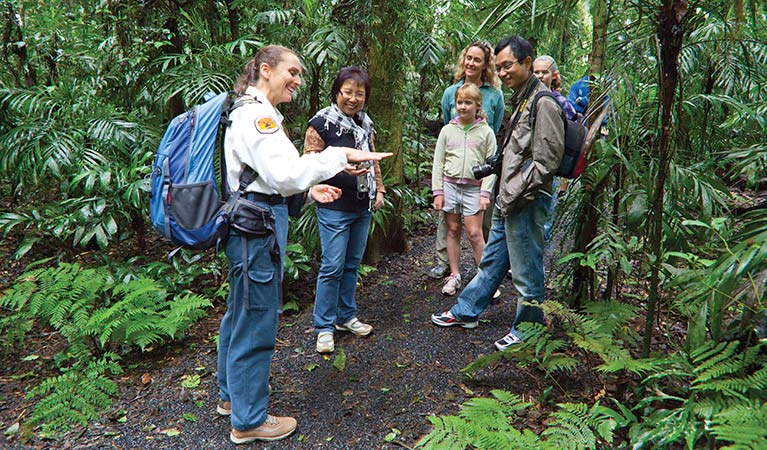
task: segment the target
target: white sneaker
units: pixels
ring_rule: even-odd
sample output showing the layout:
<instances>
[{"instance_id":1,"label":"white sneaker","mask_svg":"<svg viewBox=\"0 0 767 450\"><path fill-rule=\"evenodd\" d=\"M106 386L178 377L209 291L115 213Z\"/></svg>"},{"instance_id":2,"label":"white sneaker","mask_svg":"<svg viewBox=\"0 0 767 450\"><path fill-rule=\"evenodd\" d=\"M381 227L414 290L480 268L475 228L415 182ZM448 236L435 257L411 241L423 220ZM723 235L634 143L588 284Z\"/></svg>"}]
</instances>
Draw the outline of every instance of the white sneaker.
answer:
<instances>
[{"instance_id":1,"label":"white sneaker","mask_svg":"<svg viewBox=\"0 0 767 450\"><path fill-rule=\"evenodd\" d=\"M316 351L319 353L332 353L334 350L334 337L332 332L325 331L318 334L316 344Z\"/></svg>"},{"instance_id":2,"label":"white sneaker","mask_svg":"<svg viewBox=\"0 0 767 450\"><path fill-rule=\"evenodd\" d=\"M336 324L334 329L341 331L347 331L352 333L358 336L365 336L369 335L372 331L373 327L371 325L361 322L358 318L354 317L348 321L343 324Z\"/></svg>"},{"instance_id":3,"label":"white sneaker","mask_svg":"<svg viewBox=\"0 0 767 450\"><path fill-rule=\"evenodd\" d=\"M460 274L452 274L447 277L444 285L441 292L445 295L451 296L454 295L461 286L461 278Z\"/></svg>"}]
</instances>

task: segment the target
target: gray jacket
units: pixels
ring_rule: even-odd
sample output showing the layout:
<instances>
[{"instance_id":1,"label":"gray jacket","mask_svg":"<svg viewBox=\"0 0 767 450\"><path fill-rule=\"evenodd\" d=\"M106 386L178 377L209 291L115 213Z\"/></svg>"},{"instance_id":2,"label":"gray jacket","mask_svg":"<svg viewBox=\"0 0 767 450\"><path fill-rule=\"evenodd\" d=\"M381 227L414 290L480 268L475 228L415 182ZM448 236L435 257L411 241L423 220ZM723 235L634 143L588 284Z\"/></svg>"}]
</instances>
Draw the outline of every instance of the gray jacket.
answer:
<instances>
[{"instance_id":1,"label":"gray jacket","mask_svg":"<svg viewBox=\"0 0 767 450\"><path fill-rule=\"evenodd\" d=\"M564 150L564 126L559 105L553 98L545 97L538 101L534 136L531 135L531 128L528 120L533 100L537 92L549 90L541 83L537 83L524 107L522 114L505 148L498 195L496 201L502 216L523 208L539 194L551 195L553 177L561 161ZM536 78L531 74L526 84L515 93L510 100L512 115L512 119L525 99L524 95Z\"/></svg>"}]
</instances>

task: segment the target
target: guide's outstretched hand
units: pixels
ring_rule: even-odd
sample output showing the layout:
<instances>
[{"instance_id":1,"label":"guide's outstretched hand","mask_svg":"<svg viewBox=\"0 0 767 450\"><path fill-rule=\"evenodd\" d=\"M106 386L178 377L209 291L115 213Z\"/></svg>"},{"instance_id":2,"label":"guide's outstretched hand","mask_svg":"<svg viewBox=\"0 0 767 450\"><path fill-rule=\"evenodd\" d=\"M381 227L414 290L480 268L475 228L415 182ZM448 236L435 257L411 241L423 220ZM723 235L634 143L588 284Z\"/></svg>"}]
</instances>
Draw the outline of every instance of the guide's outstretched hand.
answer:
<instances>
[{"instance_id":1,"label":"guide's outstretched hand","mask_svg":"<svg viewBox=\"0 0 767 450\"><path fill-rule=\"evenodd\" d=\"M358 150L350 148L345 148L347 160L349 162L375 161L379 161L385 158L389 157L394 154L390 152L371 152Z\"/></svg>"}]
</instances>

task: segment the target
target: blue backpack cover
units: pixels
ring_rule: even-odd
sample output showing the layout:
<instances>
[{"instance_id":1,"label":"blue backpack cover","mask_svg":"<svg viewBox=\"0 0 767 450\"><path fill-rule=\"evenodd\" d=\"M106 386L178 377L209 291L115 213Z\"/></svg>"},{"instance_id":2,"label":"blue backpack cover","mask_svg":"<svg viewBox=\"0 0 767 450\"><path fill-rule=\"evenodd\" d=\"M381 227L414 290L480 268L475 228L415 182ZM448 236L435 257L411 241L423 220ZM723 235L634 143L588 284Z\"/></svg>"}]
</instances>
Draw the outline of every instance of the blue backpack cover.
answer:
<instances>
[{"instance_id":1,"label":"blue backpack cover","mask_svg":"<svg viewBox=\"0 0 767 450\"><path fill-rule=\"evenodd\" d=\"M219 192L219 187L216 182L215 151L219 129L223 128L221 146L226 125L222 125L222 112L226 117L230 111L231 97L227 92L217 95L174 118L170 123L159 145L153 167L151 182L150 213L152 224L159 233L181 247L201 250L215 246L225 241L228 234L228 212ZM224 165L222 160L222 173Z\"/></svg>"}]
</instances>

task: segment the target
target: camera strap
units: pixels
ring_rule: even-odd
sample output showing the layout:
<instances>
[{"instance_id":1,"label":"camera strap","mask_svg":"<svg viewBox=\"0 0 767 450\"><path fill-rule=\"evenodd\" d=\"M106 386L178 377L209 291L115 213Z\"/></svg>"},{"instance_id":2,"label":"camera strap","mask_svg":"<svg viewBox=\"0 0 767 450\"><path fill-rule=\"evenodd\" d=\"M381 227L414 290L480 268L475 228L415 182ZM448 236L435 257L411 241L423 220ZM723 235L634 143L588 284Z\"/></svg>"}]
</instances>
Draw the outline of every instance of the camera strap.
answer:
<instances>
[{"instance_id":1,"label":"camera strap","mask_svg":"<svg viewBox=\"0 0 767 450\"><path fill-rule=\"evenodd\" d=\"M502 144L497 148L497 154L502 155L504 150L510 139L513 132L521 117L521 115L533 91L537 86L541 82L532 75L534 79L530 86L525 93L524 97L519 106L507 130Z\"/></svg>"},{"instance_id":2,"label":"camera strap","mask_svg":"<svg viewBox=\"0 0 767 450\"><path fill-rule=\"evenodd\" d=\"M496 153L497 157L500 158L502 164L504 149L510 140L511 136L519 121L522 113L533 91L538 85L540 82L532 73L533 81L526 91L522 100L507 130L502 144L498 145ZM500 187L501 181L501 177L499 176L495 184L493 198L497 197Z\"/></svg>"}]
</instances>

